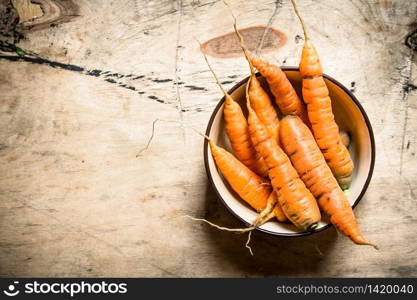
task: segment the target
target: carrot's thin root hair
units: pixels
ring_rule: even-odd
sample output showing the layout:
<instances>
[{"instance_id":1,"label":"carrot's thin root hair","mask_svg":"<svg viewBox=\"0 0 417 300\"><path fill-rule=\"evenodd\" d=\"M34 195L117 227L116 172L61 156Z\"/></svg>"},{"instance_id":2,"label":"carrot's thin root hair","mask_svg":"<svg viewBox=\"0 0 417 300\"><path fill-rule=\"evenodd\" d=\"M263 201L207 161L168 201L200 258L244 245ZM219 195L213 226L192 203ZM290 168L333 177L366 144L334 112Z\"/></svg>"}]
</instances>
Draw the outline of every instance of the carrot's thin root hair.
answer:
<instances>
[{"instance_id":1,"label":"carrot's thin root hair","mask_svg":"<svg viewBox=\"0 0 417 300\"><path fill-rule=\"evenodd\" d=\"M137 154L136 153L136 158L140 157L144 152L148 150L155 136L156 130L156 125L158 122L175 123L179 124L182 128L188 128L192 130L201 136L209 141L211 141L211 139L206 135L202 133L198 130L189 125L185 125L183 122L174 120L168 120L160 119L156 118L152 123L152 131L150 136L146 144L146 146L139 150Z\"/></svg>"},{"instance_id":2,"label":"carrot's thin root hair","mask_svg":"<svg viewBox=\"0 0 417 300\"><path fill-rule=\"evenodd\" d=\"M217 84L223 93L225 97L230 97L230 96L226 91L218 78L211 65L208 59L206 54L205 53L201 51L204 58L208 67L214 78ZM198 43L199 43L201 49L202 44L200 43L198 39L195 38Z\"/></svg>"},{"instance_id":3,"label":"carrot's thin root hair","mask_svg":"<svg viewBox=\"0 0 417 300\"><path fill-rule=\"evenodd\" d=\"M209 221L203 218L197 218L187 215L184 216L195 221L199 221L204 222L217 229L225 231L234 232L241 232L239 233L249 232L256 228L257 227L253 226L246 228L231 228L220 226Z\"/></svg>"},{"instance_id":4,"label":"carrot's thin root hair","mask_svg":"<svg viewBox=\"0 0 417 300\"><path fill-rule=\"evenodd\" d=\"M236 35L238 39L238 42L250 67L251 76L255 74L255 69L252 64L251 59L250 61L248 50L244 42L244 40L242 36L237 27L237 19L228 3L224 0L223 1L223 2L228 9L233 19L233 25Z\"/></svg>"},{"instance_id":5,"label":"carrot's thin root hair","mask_svg":"<svg viewBox=\"0 0 417 300\"><path fill-rule=\"evenodd\" d=\"M142 153L148 149L154 137L155 133L155 127L156 123L160 120L159 119L155 119L152 124L152 132L150 138L149 138L147 143L145 147L140 150L137 154L136 157L139 157Z\"/></svg>"},{"instance_id":6,"label":"carrot's thin root hair","mask_svg":"<svg viewBox=\"0 0 417 300\"><path fill-rule=\"evenodd\" d=\"M306 26L302 17L299 11L295 0L291 0L294 10L296 14L299 19L302 26L303 32L304 33L305 41L309 40L309 36L308 35Z\"/></svg>"},{"instance_id":7,"label":"carrot's thin root hair","mask_svg":"<svg viewBox=\"0 0 417 300\"><path fill-rule=\"evenodd\" d=\"M246 242L245 246L249 251L252 257L253 255L254 257L254 254L251 247L250 248L249 244L251 240L251 237L252 231L249 231L248 236L247 242Z\"/></svg>"}]
</instances>

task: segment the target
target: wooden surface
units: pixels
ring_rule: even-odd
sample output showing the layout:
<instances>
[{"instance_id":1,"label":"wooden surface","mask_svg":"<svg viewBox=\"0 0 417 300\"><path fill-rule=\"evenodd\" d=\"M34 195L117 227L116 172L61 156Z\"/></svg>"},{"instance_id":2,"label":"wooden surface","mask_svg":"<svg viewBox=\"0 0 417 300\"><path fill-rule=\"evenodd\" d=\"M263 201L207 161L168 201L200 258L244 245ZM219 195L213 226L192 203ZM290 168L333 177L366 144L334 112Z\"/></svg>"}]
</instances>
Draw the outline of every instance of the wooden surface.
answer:
<instances>
[{"instance_id":1,"label":"wooden surface","mask_svg":"<svg viewBox=\"0 0 417 300\"><path fill-rule=\"evenodd\" d=\"M366 195L355 210L359 222L367 238L379 244L381 250L356 246L332 229L308 237L291 239L273 237L257 232L252 237L253 258L245 248L246 236L219 231L183 218L186 214L206 218L221 225L237 227L242 224L228 213L209 185L204 169L201 137L173 122L157 121L155 136L148 150L136 155L147 144L154 119L181 121L203 131L221 94L207 69L194 37L204 42L232 31L232 22L221 1L202 0L116 1L111 2L76 0L77 15L47 27L26 31L16 46L38 56L17 57L16 53L2 51L0 61L0 229L0 276L177 276L181 277L322 276L417 276L417 270L417 163L416 153L417 111L417 54L404 41L415 30L417 1L373 1L299 0L299 5L322 59L325 72L352 89L368 113L375 133L377 153L374 175ZM264 55L272 61L289 66L298 65L302 43L301 29L289 2L230 0L241 28L268 24L288 36L285 45ZM227 89L248 75L247 64L241 56L233 58L209 58Z\"/></svg>"}]
</instances>

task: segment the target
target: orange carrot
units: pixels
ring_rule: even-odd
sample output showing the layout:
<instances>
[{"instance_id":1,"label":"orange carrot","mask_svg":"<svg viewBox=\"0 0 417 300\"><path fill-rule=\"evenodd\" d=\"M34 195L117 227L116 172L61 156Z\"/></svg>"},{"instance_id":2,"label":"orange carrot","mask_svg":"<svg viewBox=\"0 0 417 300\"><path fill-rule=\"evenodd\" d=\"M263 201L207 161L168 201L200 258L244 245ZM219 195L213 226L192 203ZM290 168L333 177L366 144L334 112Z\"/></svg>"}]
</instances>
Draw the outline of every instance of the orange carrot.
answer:
<instances>
[{"instance_id":1,"label":"orange carrot","mask_svg":"<svg viewBox=\"0 0 417 300\"><path fill-rule=\"evenodd\" d=\"M262 225L271 219L277 214L277 219L279 209L274 209L271 213L264 214L269 205L273 205L276 200L276 193L272 190L271 185L266 179L261 177L252 171L230 153L224 149L218 146L208 137L196 131L198 133L209 141L210 149L215 162L218 168L235 192L245 201L260 213L260 214L250 227L246 228L231 228L220 226L203 218L196 218L187 215L187 217L193 220L205 222L211 226L221 230L233 232L249 232L247 241L245 247L249 249L251 255L254 255L249 244L251 236L251 231ZM285 215L283 220L286 220Z\"/></svg>"},{"instance_id":2,"label":"orange carrot","mask_svg":"<svg viewBox=\"0 0 417 300\"><path fill-rule=\"evenodd\" d=\"M288 115L292 114L300 116L306 124L310 124L308 118L304 104L299 98L290 82L283 71L277 66L269 63L252 53L246 48L245 55L249 63L257 69L266 80L278 106L283 114ZM236 26L236 18L227 2L223 0L224 3L229 10L231 15L233 17L235 28Z\"/></svg>"},{"instance_id":3,"label":"orange carrot","mask_svg":"<svg viewBox=\"0 0 417 300\"><path fill-rule=\"evenodd\" d=\"M273 208L272 213L277 219L278 221L283 222L287 221L288 219L284 213L280 204L278 201L278 197L276 192L274 191L273 191L270 196L268 200L268 203L272 203L274 204ZM267 207L263 210L265 211L269 211L269 209Z\"/></svg>"},{"instance_id":4,"label":"orange carrot","mask_svg":"<svg viewBox=\"0 0 417 300\"><path fill-rule=\"evenodd\" d=\"M341 140L344 146L347 148L349 147L351 141L350 140L350 136L348 132L346 131L341 131L343 130L339 131L339 134L341 138Z\"/></svg>"},{"instance_id":5,"label":"orange carrot","mask_svg":"<svg viewBox=\"0 0 417 300\"><path fill-rule=\"evenodd\" d=\"M217 84L223 93L225 98L223 114L224 116L226 132L230 140L232 148L238 159L256 173L262 176L267 176L267 168L263 160L256 152L251 142L246 118L245 118L240 106L224 89L212 68L205 54L203 54L207 64L216 81Z\"/></svg>"},{"instance_id":6,"label":"orange carrot","mask_svg":"<svg viewBox=\"0 0 417 300\"><path fill-rule=\"evenodd\" d=\"M209 138L209 143L212 155L219 170L226 180L237 194L252 207L259 212L263 210L266 206L272 190L268 180L261 177L253 172L229 152L218 146Z\"/></svg>"},{"instance_id":7,"label":"orange carrot","mask_svg":"<svg viewBox=\"0 0 417 300\"><path fill-rule=\"evenodd\" d=\"M244 44L243 38L237 29L236 20L232 12L234 20L234 28L241 47L248 62L250 70L250 77L248 81L248 98L250 103L260 120L266 127L272 137L279 143L279 122L278 115L267 93L262 87L256 76L254 68L249 59L247 49ZM280 221L283 222L288 220L283 212L281 207L277 200L277 196L275 192L273 192L268 200L267 206L260 214L258 218L260 220L271 213Z\"/></svg>"},{"instance_id":8,"label":"orange carrot","mask_svg":"<svg viewBox=\"0 0 417 300\"><path fill-rule=\"evenodd\" d=\"M235 32L238 38L240 45L249 64L250 71L249 90L248 92L251 105L260 120L266 127L269 131L272 137L278 142L279 132L279 122L278 115L274 107L268 94L262 87L255 73L255 70L249 58L249 54L247 49L244 44L243 38L239 32L236 23L236 19L234 19L234 26Z\"/></svg>"},{"instance_id":9,"label":"orange carrot","mask_svg":"<svg viewBox=\"0 0 417 300\"><path fill-rule=\"evenodd\" d=\"M309 128L296 116L286 116L281 120L280 129L280 140L285 153L289 156L292 163L303 181L317 199L321 209L330 216L330 220L336 227L341 232L357 244L377 246L366 241L361 232L356 222L352 209L346 196L341 189L326 162Z\"/></svg>"},{"instance_id":10,"label":"orange carrot","mask_svg":"<svg viewBox=\"0 0 417 300\"><path fill-rule=\"evenodd\" d=\"M321 220L320 212L315 199L298 175L287 156L279 146L276 140L272 138L267 129L258 118L256 114L250 105L250 100L246 99L249 113L248 118L249 129L253 144L258 153L263 157L269 169L268 174L271 180L272 185L277 194L280 205L287 218L295 225L299 228L306 230L311 230L317 227L317 223ZM247 86L246 92L248 98L248 87Z\"/></svg>"},{"instance_id":11,"label":"orange carrot","mask_svg":"<svg viewBox=\"0 0 417 300\"><path fill-rule=\"evenodd\" d=\"M298 115L307 125L309 122L305 106L298 96L290 82L281 68L262 59L254 54L250 53L249 57L253 66L257 68L262 75L266 80L275 99L275 101L283 115Z\"/></svg>"},{"instance_id":12,"label":"orange carrot","mask_svg":"<svg viewBox=\"0 0 417 300\"><path fill-rule=\"evenodd\" d=\"M283 222L287 220L282 211L278 208L276 208L276 193L272 190L270 182L266 179L259 176L244 165L235 157L229 152L215 144L212 140L207 137L204 137L208 139L212 155L218 168L222 174L235 192L245 201L257 211L261 213L254 223L254 227L261 225L267 221L273 216L276 216L278 220ZM274 213L272 216L268 216L272 209ZM271 207L271 209L266 208Z\"/></svg>"},{"instance_id":13,"label":"orange carrot","mask_svg":"<svg viewBox=\"0 0 417 300\"><path fill-rule=\"evenodd\" d=\"M315 49L308 36L304 22L297 8L295 1L291 0L295 11L301 23L305 38L305 44L303 48L300 64L300 72L303 78L302 83L302 91L304 101L307 105L308 116L311 123L314 136L329 166L340 185L343 189L348 188L350 184L353 168L353 162L347 149L343 143L340 136L338 127L334 119L329 92L323 77L323 73L322 68L318 54Z\"/></svg>"}]
</instances>

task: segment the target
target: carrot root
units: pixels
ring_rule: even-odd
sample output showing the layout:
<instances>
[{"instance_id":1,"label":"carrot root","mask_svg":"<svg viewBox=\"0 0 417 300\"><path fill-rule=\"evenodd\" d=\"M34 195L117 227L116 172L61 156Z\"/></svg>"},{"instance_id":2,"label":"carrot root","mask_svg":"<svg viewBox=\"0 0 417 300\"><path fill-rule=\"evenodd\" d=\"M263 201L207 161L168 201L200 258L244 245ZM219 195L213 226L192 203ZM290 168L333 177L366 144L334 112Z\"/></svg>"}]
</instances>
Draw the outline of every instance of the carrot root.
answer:
<instances>
[{"instance_id":1,"label":"carrot root","mask_svg":"<svg viewBox=\"0 0 417 300\"><path fill-rule=\"evenodd\" d=\"M251 231L257 227L253 226L245 228L231 228L220 226L207 220L203 218L197 218L187 215L184 216L195 221L200 221L206 223L211 226L219 230L233 232L239 232L243 233L246 232Z\"/></svg>"},{"instance_id":2,"label":"carrot root","mask_svg":"<svg viewBox=\"0 0 417 300\"><path fill-rule=\"evenodd\" d=\"M274 212L270 212L267 214L262 218L258 220L258 218L254 221L250 227L244 228L231 228L220 226L207 220L203 218L196 218L189 215L184 215L184 217L186 217L195 221L200 221L206 223L211 226L219 230L232 232L243 233L252 231L258 227L263 225L274 217Z\"/></svg>"},{"instance_id":3,"label":"carrot root","mask_svg":"<svg viewBox=\"0 0 417 300\"><path fill-rule=\"evenodd\" d=\"M138 157L144 152L148 149L154 137L155 131L155 127L156 123L160 120L159 119L155 119L152 124L152 132L150 138L149 138L147 143L145 147L140 150L136 156L137 157Z\"/></svg>"},{"instance_id":4,"label":"carrot root","mask_svg":"<svg viewBox=\"0 0 417 300\"><path fill-rule=\"evenodd\" d=\"M346 131L342 131L342 129L339 133L339 136L340 134L342 144L347 148L349 147L351 140L349 133Z\"/></svg>"},{"instance_id":5,"label":"carrot root","mask_svg":"<svg viewBox=\"0 0 417 300\"><path fill-rule=\"evenodd\" d=\"M260 226L261 226L270 220L275 217L275 213L272 211L263 218L259 220L258 221L259 216L252 225L252 226L245 228L231 228L220 226L207 220L203 218L196 218L188 215L184 215L184 217L186 217L192 220L196 221L200 221L205 223L219 230L238 233L244 233L248 232L248 238L245 244L245 246L249 251L252 256L254 256L253 252L250 246L249 245L251 239L251 235L252 231Z\"/></svg>"},{"instance_id":6,"label":"carrot root","mask_svg":"<svg viewBox=\"0 0 417 300\"><path fill-rule=\"evenodd\" d=\"M135 157L137 158L143 155L141 154L145 152L149 149L149 148L155 136L156 128L156 123L161 122L173 123L177 123L181 125L181 127L188 127L190 126L185 126L182 122L173 120L168 120L160 119L156 118L152 123L152 131L150 136L146 144L143 148L139 150ZM192 129L196 131L193 127Z\"/></svg>"},{"instance_id":7,"label":"carrot root","mask_svg":"<svg viewBox=\"0 0 417 300\"><path fill-rule=\"evenodd\" d=\"M271 197L271 195L268 199L266 207L262 210L257 218L254 222L254 226L255 226L263 220L266 216L271 214L273 211L275 204L276 206L277 201L277 197ZM275 191L272 191L272 193L275 193Z\"/></svg>"},{"instance_id":8,"label":"carrot root","mask_svg":"<svg viewBox=\"0 0 417 300\"><path fill-rule=\"evenodd\" d=\"M252 232L251 230L248 234L247 243L246 241L245 246L249 251L252 257L253 255L254 257L254 254L251 247L250 248L249 244L251 240L251 236Z\"/></svg>"},{"instance_id":9,"label":"carrot root","mask_svg":"<svg viewBox=\"0 0 417 300\"><path fill-rule=\"evenodd\" d=\"M379 250L379 246L364 239L360 239L356 238L354 241L356 244L361 245L372 246L374 249Z\"/></svg>"}]
</instances>

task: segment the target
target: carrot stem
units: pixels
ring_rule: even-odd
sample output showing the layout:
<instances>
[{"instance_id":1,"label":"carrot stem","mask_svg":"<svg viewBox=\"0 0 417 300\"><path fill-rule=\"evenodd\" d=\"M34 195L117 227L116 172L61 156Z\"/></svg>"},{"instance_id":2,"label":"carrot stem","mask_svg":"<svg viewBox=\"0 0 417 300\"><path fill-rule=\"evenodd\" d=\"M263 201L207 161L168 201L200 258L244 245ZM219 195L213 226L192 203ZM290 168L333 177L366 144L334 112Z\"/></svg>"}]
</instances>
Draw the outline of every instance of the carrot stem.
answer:
<instances>
[{"instance_id":1,"label":"carrot stem","mask_svg":"<svg viewBox=\"0 0 417 300\"><path fill-rule=\"evenodd\" d=\"M295 0L291 0L292 4L294 8L294 10L299 19L302 26L303 31L305 39L305 41L309 40L309 37L307 33L307 29L303 19L300 14Z\"/></svg>"},{"instance_id":2,"label":"carrot stem","mask_svg":"<svg viewBox=\"0 0 417 300\"><path fill-rule=\"evenodd\" d=\"M233 26L238 39L239 44L242 49L246 59L248 61L250 68L250 72L252 76L255 75L255 69L252 64L251 59L250 61L248 50L246 46L245 45L244 40L242 36L238 30L237 25L237 20L231 8L227 2L223 0L223 2L228 9L234 21Z\"/></svg>"},{"instance_id":3,"label":"carrot stem","mask_svg":"<svg viewBox=\"0 0 417 300\"><path fill-rule=\"evenodd\" d=\"M220 226L205 219L201 218L197 218L187 215L184 216L187 217L195 221L199 221L204 222L210 225L211 226L216 228L220 230L232 232L242 232L242 233L250 231L256 228L257 227L253 226L246 228L231 228Z\"/></svg>"},{"instance_id":4,"label":"carrot stem","mask_svg":"<svg viewBox=\"0 0 417 300\"><path fill-rule=\"evenodd\" d=\"M154 137L155 131L155 127L156 123L160 120L159 119L155 119L152 124L152 132L150 138L149 138L147 143L145 147L140 150L137 154L136 157L139 157L142 153L148 149Z\"/></svg>"},{"instance_id":5,"label":"carrot stem","mask_svg":"<svg viewBox=\"0 0 417 300\"><path fill-rule=\"evenodd\" d=\"M202 53L204 58L207 64L209 69L213 76L217 84L223 93L225 97L231 96L225 91L225 90L223 86L220 82L220 81L214 71L210 64L208 59L205 53L203 51ZM197 41L201 47L201 43L197 40Z\"/></svg>"},{"instance_id":6,"label":"carrot stem","mask_svg":"<svg viewBox=\"0 0 417 300\"><path fill-rule=\"evenodd\" d=\"M210 137L209 137L206 135L202 133L196 129L190 126L186 126L191 129L199 135L208 140L209 141L211 141Z\"/></svg>"},{"instance_id":7,"label":"carrot stem","mask_svg":"<svg viewBox=\"0 0 417 300\"><path fill-rule=\"evenodd\" d=\"M238 30L236 23L236 19L234 17L234 24L233 24L236 35L237 35L239 44L244 54L246 59L249 64L250 70L251 75L254 76L255 74L255 69L250 59L248 51L246 45L245 47L244 41L242 36Z\"/></svg>"}]
</instances>

